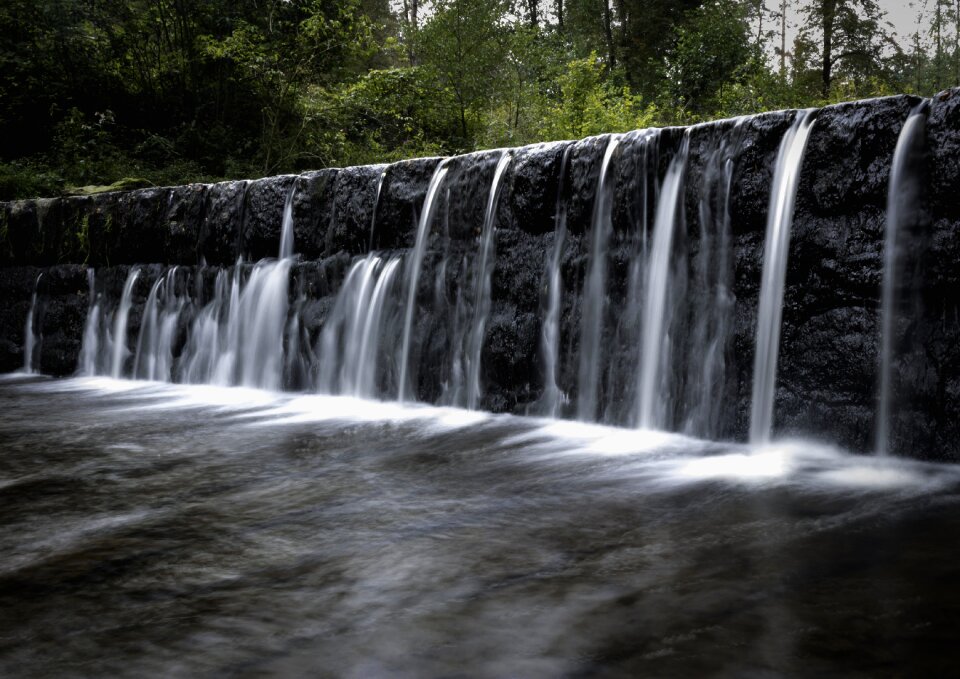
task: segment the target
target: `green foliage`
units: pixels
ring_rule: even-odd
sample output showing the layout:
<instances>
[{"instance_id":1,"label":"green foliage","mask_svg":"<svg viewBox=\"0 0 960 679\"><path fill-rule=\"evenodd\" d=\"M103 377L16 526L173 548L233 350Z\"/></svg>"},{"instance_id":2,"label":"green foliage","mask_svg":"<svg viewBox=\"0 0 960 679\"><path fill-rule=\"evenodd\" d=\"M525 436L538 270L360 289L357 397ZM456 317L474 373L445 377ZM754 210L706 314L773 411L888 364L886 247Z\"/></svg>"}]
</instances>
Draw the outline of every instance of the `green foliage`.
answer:
<instances>
[{"instance_id":1,"label":"green foliage","mask_svg":"<svg viewBox=\"0 0 960 679\"><path fill-rule=\"evenodd\" d=\"M668 90L673 104L699 114L717 110L718 99L724 99L724 88L743 84L757 68L755 47L749 44L750 34L746 5L732 0L711 0L689 13L685 24L679 29L677 43L667 62L667 76Z\"/></svg>"},{"instance_id":2,"label":"green foliage","mask_svg":"<svg viewBox=\"0 0 960 679\"><path fill-rule=\"evenodd\" d=\"M64 184L63 179L48 168L43 165L26 160L20 160L7 163L0 163L0 200L5 201L24 197L57 195L61 192Z\"/></svg>"},{"instance_id":3,"label":"green foliage","mask_svg":"<svg viewBox=\"0 0 960 679\"><path fill-rule=\"evenodd\" d=\"M0 199L122 186L115 183L131 176L156 185L256 176L328 166L383 162L410 156L444 154L670 124L903 91L927 94L960 80L960 12L953 0L931 0L918 8L917 32L901 46L888 31L877 0L799 0L803 24L783 71L779 66L779 25L761 0L446 0L391 2L384 0L94 0L7 0L0 4Z\"/></svg>"},{"instance_id":4,"label":"green foliage","mask_svg":"<svg viewBox=\"0 0 960 679\"><path fill-rule=\"evenodd\" d=\"M620 132L651 126L657 119L658 111L654 105L644 105L640 97L632 94L628 87L617 88L604 78L604 66L594 53L587 58L574 60L568 64L566 73L559 78L560 98L548 110L543 131L546 138L578 138L608 132Z\"/></svg>"}]
</instances>

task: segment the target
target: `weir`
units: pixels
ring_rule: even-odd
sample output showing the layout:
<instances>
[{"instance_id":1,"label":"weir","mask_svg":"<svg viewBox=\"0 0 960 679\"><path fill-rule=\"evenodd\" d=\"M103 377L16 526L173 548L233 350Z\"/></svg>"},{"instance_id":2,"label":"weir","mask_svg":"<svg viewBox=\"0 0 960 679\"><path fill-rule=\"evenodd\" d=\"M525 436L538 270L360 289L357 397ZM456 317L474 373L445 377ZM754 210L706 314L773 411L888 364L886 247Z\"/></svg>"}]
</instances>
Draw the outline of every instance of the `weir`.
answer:
<instances>
[{"instance_id":1,"label":"weir","mask_svg":"<svg viewBox=\"0 0 960 679\"><path fill-rule=\"evenodd\" d=\"M798 112L778 112L709 124L530 146L512 150L263 179L58 199L43 208L44 239L34 242L40 211L31 200L0 205L7 245L1 282L12 324L3 330L11 365L62 375L76 372L165 381L233 385L436 403L684 432L703 437L762 440L784 435L814 435L855 450L890 449L926 458L960 456L951 416L960 370L952 341L960 338L950 287L956 279L957 214L951 198L959 183L947 151L960 147L959 95L951 91L924 105L927 142L923 144L917 98L895 97ZM930 184L923 198L930 228L897 229L902 206L903 148L929 147ZM912 306L897 306L915 327L913 350L896 352L891 327L900 237L918 240L907 248L909 264L927 275ZM926 412L913 429L886 424L894 372L903 407ZM45 339L35 353L34 327Z\"/></svg>"}]
</instances>

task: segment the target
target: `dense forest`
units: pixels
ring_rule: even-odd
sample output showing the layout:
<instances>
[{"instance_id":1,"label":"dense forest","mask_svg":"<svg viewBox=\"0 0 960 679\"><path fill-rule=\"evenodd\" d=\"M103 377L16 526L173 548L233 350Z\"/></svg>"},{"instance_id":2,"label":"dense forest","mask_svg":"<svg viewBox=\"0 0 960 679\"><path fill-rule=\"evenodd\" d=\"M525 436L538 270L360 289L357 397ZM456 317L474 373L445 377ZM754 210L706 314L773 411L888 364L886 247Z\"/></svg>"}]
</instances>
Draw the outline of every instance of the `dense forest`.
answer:
<instances>
[{"instance_id":1,"label":"dense forest","mask_svg":"<svg viewBox=\"0 0 960 679\"><path fill-rule=\"evenodd\" d=\"M87 190L106 185L166 184L268 175L321 167L389 161L419 155L443 154L679 123L898 92L929 94L960 81L960 0L927 0L917 11L916 32L897 37L875 0L497 0L5 0L0 6L0 199Z\"/></svg>"}]
</instances>

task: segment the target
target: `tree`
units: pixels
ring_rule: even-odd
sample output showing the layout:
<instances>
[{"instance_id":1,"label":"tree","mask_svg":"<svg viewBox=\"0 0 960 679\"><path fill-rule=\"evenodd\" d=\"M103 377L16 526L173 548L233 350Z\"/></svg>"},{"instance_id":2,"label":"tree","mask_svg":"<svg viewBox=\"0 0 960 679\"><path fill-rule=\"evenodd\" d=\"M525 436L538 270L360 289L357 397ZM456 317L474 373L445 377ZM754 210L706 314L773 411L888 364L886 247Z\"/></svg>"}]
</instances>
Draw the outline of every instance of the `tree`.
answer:
<instances>
[{"instance_id":1,"label":"tree","mask_svg":"<svg viewBox=\"0 0 960 679\"><path fill-rule=\"evenodd\" d=\"M490 99L497 86L505 52L498 37L505 21L507 5L501 0L439 0L435 6L435 12L419 31L417 45L423 64L430 67L438 74L440 87L450 89L457 103L461 140L465 147L471 138L472 125L477 121L482 108Z\"/></svg>"},{"instance_id":2,"label":"tree","mask_svg":"<svg viewBox=\"0 0 960 679\"><path fill-rule=\"evenodd\" d=\"M735 81L738 75L743 75L752 58L758 55L759 47L750 45L750 28L746 6L733 0L711 0L700 7L689 12L685 24L680 28L676 47L667 56L669 89L674 102L697 113L704 113L714 108L717 97L721 97L724 85Z\"/></svg>"},{"instance_id":3,"label":"tree","mask_svg":"<svg viewBox=\"0 0 960 679\"><path fill-rule=\"evenodd\" d=\"M858 84L871 77L880 76L883 70L884 50L892 42L883 25L884 14L875 0L814 0L801 10L805 17L800 39L814 43L814 37L820 37L817 52L820 74L821 94L826 100L829 96L837 70Z\"/></svg>"}]
</instances>

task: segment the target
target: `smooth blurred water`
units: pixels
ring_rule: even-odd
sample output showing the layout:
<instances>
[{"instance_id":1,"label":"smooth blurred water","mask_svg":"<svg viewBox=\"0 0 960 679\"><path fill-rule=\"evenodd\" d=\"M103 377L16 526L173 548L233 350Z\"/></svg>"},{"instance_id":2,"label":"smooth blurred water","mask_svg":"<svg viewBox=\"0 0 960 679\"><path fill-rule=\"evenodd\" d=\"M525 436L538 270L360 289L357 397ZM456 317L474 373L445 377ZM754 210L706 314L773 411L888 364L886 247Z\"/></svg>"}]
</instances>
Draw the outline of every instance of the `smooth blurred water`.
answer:
<instances>
[{"instance_id":1,"label":"smooth blurred water","mask_svg":"<svg viewBox=\"0 0 960 679\"><path fill-rule=\"evenodd\" d=\"M0 379L0 676L634 677L639 676L945 676L952 672L960 593L955 543L960 529L960 469L890 458L857 457L804 442L775 443L757 449L652 432L346 398L89 378L54 380L20 375Z\"/></svg>"}]
</instances>

